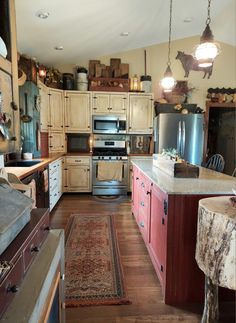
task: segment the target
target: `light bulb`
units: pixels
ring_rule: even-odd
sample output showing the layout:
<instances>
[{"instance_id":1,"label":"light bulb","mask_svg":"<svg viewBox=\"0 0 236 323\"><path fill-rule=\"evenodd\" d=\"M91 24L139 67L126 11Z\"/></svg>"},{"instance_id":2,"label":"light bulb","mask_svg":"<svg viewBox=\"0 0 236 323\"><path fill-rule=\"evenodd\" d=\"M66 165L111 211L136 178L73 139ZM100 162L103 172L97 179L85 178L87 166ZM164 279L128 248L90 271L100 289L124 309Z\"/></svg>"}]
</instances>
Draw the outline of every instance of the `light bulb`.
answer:
<instances>
[{"instance_id":1,"label":"light bulb","mask_svg":"<svg viewBox=\"0 0 236 323\"><path fill-rule=\"evenodd\" d=\"M173 76L164 76L164 78L160 81L161 87L162 87L164 92L171 92L173 89L176 83L175 78L174 80Z\"/></svg>"},{"instance_id":2,"label":"light bulb","mask_svg":"<svg viewBox=\"0 0 236 323\"><path fill-rule=\"evenodd\" d=\"M219 50L216 44L212 42L204 42L206 43L202 43L196 47L195 56L199 63L198 65L201 67L208 67L212 65L215 58L219 53Z\"/></svg>"}]
</instances>

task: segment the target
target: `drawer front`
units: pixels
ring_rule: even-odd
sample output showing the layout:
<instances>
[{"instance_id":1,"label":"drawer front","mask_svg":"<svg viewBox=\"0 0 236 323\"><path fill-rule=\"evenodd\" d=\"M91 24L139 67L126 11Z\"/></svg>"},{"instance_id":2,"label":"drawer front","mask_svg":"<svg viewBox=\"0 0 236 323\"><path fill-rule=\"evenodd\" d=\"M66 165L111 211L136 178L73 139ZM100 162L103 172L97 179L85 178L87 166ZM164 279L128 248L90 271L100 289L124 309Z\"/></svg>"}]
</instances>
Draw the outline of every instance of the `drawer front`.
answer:
<instances>
[{"instance_id":1,"label":"drawer front","mask_svg":"<svg viewBox=\"0 0 236 323\"><path fill-rule=\"evenodd\" d=\"M49 164L49 174L51 175L53 172L54 171L56 170L58 166L57 167L58 161L55 161Z\"/></svg>"},{"instance_id":2,"label":"drawer front","mask_svg":"<svg viewBox=\"0 0 236 323\"><path fill-rule=\"evenodd\" d=\"M23 266L23 262L22 255L20 255L13 267L9 273L0 285L0 317L1 317L3 313L11 302L15 294L16 294L22 280L24 273Z\"/></svg>"},{"instance_id":3,"label":"drawer front","mask_svg":"<svg viewBox=\"0 0 236 323\"><path fill-rule=\"evenodd\" d=\"M66 157L66 164L69 165L89 165L90 163L90 157L82 156L73 157L75 156L71 157Z\"/></svg>"},{"instance_id":4,"label":"drawer front","mask_svg":"<svg viewBox=\"0 0 236 323\"><path fill-rule=\"evenodd\" d=\"M48 234L49 230L49 213L48 211L44 218L42 222L39 227L38 232L38 241L40 247L46 238Z\"/></svg>"},{"instance_id":5,"label":"drawer front","mask_svg":"<svg viewBox=\"0 0 236 323\"><path fill-rule=\"evenodd\" d=\"M24 269L25 273L32 262L39 250L38 232L38 229L30 240L23 252L23 257Z\"/></svg>"}]
</instances>

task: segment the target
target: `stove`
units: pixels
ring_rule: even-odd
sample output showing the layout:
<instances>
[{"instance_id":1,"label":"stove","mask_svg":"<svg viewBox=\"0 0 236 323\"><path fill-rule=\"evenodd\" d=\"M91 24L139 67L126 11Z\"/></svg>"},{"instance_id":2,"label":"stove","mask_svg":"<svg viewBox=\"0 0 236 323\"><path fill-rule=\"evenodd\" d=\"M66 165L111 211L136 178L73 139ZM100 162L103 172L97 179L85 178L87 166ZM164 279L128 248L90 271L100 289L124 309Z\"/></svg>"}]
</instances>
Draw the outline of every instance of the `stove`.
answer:
<instances>
[{"instance_id":1,"label":"stove","mask_svg":"<svg viewBox=\"0 0 236 323\"><path fill-rule=\"evenodd\" d=\"M93 195L122 195L127 194L128 172L128 160L125 140L120 140L105 139L101 140L95 140L94 143L92 161L93 167ZM99 180L98 172L100 165L100 161L108 162L120 162L118 167L121 167L120 171L122 171L122 181L114 180ZM108 169L110 164L107 164Z\"/></svg>"}]
</instances>

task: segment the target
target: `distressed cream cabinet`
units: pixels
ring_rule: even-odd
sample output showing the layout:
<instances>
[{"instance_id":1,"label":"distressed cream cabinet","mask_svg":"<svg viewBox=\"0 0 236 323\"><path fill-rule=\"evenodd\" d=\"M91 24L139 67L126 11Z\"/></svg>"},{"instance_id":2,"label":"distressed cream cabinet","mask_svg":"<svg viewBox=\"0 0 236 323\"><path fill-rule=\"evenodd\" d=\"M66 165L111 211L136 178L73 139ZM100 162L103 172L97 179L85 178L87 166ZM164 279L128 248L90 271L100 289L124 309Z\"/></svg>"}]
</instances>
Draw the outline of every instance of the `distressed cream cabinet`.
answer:
<instances>
[{"instance_id":1,"label":"distressed cream cabinet","mask_svg":"<svg viewBox=\"0 0 236 323\"><path fill-rule=\"evenodd\" d=\"M55 152L64 152L66 149L65 139L64 124L64 92L63 90L53 89L49 88L49 126L48 124L49 130L49 151L50 153Z\"/></svg>"},{"instance_id":2,"label":"distressed cream cabinet","mask_svg":"<svg viewBox=\"0 0 236 323\"><path fill-rule=\"evenodd\" d=\"M105 92L93 92L92 97L92 114L119 114L126 115L127 111L128 103L128 95L127 93L115 92L117 93L111 92L113 93Z\"/></svg>"},{"instance_id":3,"label":"distressed cream cabinet","mask_svg":"<svg viewBox=\"0 0 236 323\"><path fill-rule=\"evenodd\" d=\"M129 96L129 103L128 126L128 132L131 134L142 134L140 133L148 134L152 134L153 130L153 96L152 94L138 93L130 93Z\"/></svg>"},{"instance_id":4,"label":"distressed cream cabinet","mask_svg":"<svg viewBox=\"0 0 236 323\"><path fill-rule=\"evenodd\" d=\"M0 111L3 115L3 119L1 120L2 126L2 131L0 131L0 153L5 153L17 151L20 147L20 129L19 106L18 76L17 56L16 33L16 28L15 7L14 0L0 0L0 36L6 45L7 53L7 57L5 58L0 55ZM5 122L2 121L6 118Z\"/></svg>"},{"instance_id":5,"label":"distressed cream cabinet","mask_svg":"<svg viewBox=\"0 0 236 323\"><path fill-rule=\"evenodd\" d=\"M53 89L49 88L49 105L50 115L49 126L50 130L55 131L61 131L64 127L64 106L63 101L64 103L63 91L58 89Z\"/></svg>"},{"instance_id":6,"label":"distressed cream cabinet","mask_svg":"<svg viewBox=\"0 0 236 323\"><path fill-rule=\"evenodd\" d=\"M72 133L70 132L91 133L91 92L81 92L69 91L65 91L65 132Z\"/></svg>"},{"instance_id":7,"label":"distressed cream cabinet","mask_svg":"<svg viewBox=\"0 0 236 323\"><path fill-rule=\"evenodd\" d=\"M65 181L64 186L64 192L91 192L91 157L89 156L66 156L65 159L65 166L64 171L65 175L64 177Z\"/></svg>"},{"instance_id":8,"label":"distressed cream cabinet","mask_svg":"<svg viewBox=\"0 0 236 323\"><path fill-rule=\"evenodd\" d=\"M50 118L49 107L49 88L42 83L43 82L38 81L39 92L40 98L40 123L41 131L44 132L48 132L48 127Z\"/></svg>"}]
</instances>

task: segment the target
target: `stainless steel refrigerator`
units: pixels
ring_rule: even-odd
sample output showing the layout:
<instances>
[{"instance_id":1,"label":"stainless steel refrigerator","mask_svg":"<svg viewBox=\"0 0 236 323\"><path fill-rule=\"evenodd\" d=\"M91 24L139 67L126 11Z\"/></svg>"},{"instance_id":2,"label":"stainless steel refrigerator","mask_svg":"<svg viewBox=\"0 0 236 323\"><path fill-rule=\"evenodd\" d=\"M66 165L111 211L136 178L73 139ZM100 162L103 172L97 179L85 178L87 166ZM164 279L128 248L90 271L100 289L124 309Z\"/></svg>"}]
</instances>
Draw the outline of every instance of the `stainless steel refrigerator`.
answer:
<instances>
[{"instance_id":1,"label":"stainless steel refrigerator","mask_svg":"<svg viewBox=\"0 0 236 323\"><path fill-rule=\"evenodd\" d=\"M160 113L154 120L154 153L162 153L163 149L174 148L176 149L181 157L187 161L193 164L201 165L203 158L204 129L204 114L186 114L186 115L179 113Z\"/></svg>"}]
</instances>

